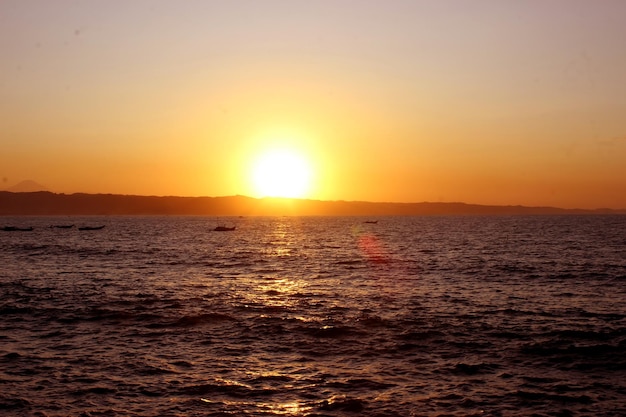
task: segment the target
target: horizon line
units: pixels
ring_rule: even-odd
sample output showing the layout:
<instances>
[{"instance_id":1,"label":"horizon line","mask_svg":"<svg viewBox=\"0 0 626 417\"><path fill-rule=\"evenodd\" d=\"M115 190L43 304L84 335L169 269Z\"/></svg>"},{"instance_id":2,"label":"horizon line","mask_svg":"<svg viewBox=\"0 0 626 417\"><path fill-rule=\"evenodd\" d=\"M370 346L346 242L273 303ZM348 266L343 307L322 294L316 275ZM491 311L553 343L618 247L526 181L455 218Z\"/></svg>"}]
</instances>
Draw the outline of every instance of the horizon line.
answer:
<instances>
[{"instance_id":1,"label":"horizon line","mask_svg":"<svg viewBox=\"0 0 626 417\"><path fill-rule=\"evenodd\" d=\"M90 192L74 192L70 193L56 192L48 190L28 191L12 191L4 189L0 191L13 194L27 194L44 193L67 196L76 195L90 195L130 197L161 198L187 198L191 199L214 198L246 198L254 200L262 200L301 201L329 203L381 204L413 205L420 204L456 204L469 206L492 207L526 208L535 209L552 209L568 211L584 211L588 212L599 211L603 211L626 212L626 208L611 208L607 207L585 208L568 208L544 205L530 206L519 204L490 204L472 203L461 201L380 201L358 200L326 200L310 198L296 197L286 197L274 196L254 197L241 194L216 196L203 195L195 196L173 195L139 194L108 193L104 192L88 193Z\"/></svg>"}]
</instances>

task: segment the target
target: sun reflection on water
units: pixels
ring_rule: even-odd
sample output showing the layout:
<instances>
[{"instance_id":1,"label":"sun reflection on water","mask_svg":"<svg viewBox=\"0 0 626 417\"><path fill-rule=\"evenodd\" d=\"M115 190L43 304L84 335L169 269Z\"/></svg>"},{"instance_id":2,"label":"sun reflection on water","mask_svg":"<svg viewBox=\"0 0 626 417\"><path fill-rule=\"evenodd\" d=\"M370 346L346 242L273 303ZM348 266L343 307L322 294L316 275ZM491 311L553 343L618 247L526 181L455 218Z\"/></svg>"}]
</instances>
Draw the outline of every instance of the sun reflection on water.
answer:
<instances>
[{"instance_id":1,"label":"sun reflection on water","mask_svg":"<svg viewBox=\"0 0 626 417\"><path fill-rule=\"evenodd\" d=\"M273 307L286 308L293 307L298 301L297 294L302 292L306 285L304 281L287 278L275 278L258 284L255 291L249 296L254 297L254 301L267 307Z\"/></svg>"},{"instance_id":2,"label":"sun reflection on water","mask_svg":"<svg viewBox=\"0 0 626 417\"><path fill-rule=\"evenodd\" d=\"M288 415L292 416L307 415L313 408L312 406L306 405L296 401L277 403L268 403L244 401L215 401L204 398L199 399L204 403L214 405L223 406L227 408L238 409L248 409L241 412L248 414L251 412L259 412L270 415Z\"/></svg>"},{"instance_id":3,"label":"sun reflection on water","mask_svg":"<svg viewBox=\"0 0 626 417\"><path fill-rule=\"evenodd\" d=\"M294 415L302 415L310 411L312 407L304 405L298 402L284 402L286 403L272 404L262 404L263 408L266 408L270 411L275 414Z\"/></svg>"},{"instance_id":4,"label":"sun reflection on water","mask_svg":"<svg viewBox=\"0 0 626 417\"><path fill-rule=\"evenodd\" d=\"M271 229L264 237L267 247L264 254L271 257L283 257L290 256L297 246L296 236L299 235L296 231L292 230L293 226L289 220L281 220L272 224Z\"/></svg>"}]
</instances>

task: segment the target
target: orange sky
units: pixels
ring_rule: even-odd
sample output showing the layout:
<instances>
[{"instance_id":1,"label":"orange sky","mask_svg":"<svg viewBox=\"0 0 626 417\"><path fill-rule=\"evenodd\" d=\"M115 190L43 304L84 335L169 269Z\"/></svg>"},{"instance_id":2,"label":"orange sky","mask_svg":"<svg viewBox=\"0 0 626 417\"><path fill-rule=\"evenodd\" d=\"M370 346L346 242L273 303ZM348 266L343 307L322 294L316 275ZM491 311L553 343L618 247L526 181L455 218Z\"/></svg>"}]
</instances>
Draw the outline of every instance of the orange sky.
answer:
<instances>
[{"instance_id":1,"label":"orange sky","mask_svg":"<svg viewBox=\"0 0 626 417\"><path fill-rule=\"evenodd\" d=\"M480 1L289 1L68 1L2 0L0 10L0 190L31 178L53 191L153 195L217 196L241 194L256 196L249 173L255 157L271 146L290 147L307 156L314 171L308 198L331 200L401 201L461 201L480 204L513 204L589 208L626 208L626 3L620 0L555 0L547 2Z\"/></svg>"}]
</instances>

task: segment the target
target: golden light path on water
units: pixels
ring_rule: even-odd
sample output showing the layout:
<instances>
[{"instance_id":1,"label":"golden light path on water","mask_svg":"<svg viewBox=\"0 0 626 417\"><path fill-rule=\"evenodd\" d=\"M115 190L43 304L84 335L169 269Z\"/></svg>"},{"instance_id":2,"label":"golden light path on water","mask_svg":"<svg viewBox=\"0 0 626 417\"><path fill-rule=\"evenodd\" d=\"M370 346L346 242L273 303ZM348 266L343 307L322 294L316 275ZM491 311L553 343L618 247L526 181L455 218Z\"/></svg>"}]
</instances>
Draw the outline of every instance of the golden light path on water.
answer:
<instances>
[{"instance_id":1,"label":"golden light path on water","mask_svg":"<svg viewBox=\"0 0 626 417\"><path fill-rule=\"evenodd\" d=\"M202 402L210 404L217 404L236 407L245 406L251 409L255 409L263 413L272 413L272 415L287 415L294 416L305 415L314 408L297 402L273 403L253 402L246 402L224 401L217 402L209 400L210 399L201 398Z\"/></svg>"},{"instance_id":2,"label":"golden light path on water","mask_svg":"<svg viewBox=\"0 0 626 417\"><path fill-rule=\"evenodd\" d=\"M249 292L247 297L251 305L263 305L278 312L283 311L298 310L299 295L305 293L311 284L307 281L292 273L286 274L276 271L257 284L253 291ZM292 218L285 218L284 221L276 221L263 238L269 245L264 255L271 258L288 260L297 251L302 249L303 243L300 239L303 235L296 221ZM357 248L363 258L369 263L379 264L389 262L391 258L385 246L385 242L378 238L374 229L376 224L363 224L354 226L347 235L346 243L352 247ZM308 414L314 408L309 404L296 401L286 401L279 403L252 403L248 405L262 412L270 412L275 414L296 416ZM344 395L330 397L322 407L332 408L337 401L350 408L350 402ZM261 377L268 380L285 378L283 375L272 371L248 376L255 377ZM313 317L297 316L291 316L291 320L304 322L319 321ZM325 325L321 323L320 331L331 333L337 330L334 325ZM380 292L384 293L386 289L382 288ZM353 405L358 409L360 405ZM368 317L361 318L366 321Z\"/></svg>"}]
</instances>

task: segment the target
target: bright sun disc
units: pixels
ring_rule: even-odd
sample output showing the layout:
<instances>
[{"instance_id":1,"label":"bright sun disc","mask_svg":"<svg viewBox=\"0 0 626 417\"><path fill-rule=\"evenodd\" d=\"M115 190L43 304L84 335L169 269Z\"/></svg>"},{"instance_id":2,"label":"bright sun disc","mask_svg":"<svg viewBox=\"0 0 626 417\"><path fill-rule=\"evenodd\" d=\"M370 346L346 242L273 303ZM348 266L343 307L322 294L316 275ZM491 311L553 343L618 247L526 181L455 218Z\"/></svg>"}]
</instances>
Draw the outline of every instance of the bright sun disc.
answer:
<instances>
[{"instance_id":1,"label":"bright sun disc","mask_svg":"<svg viewBox=\"0 0 626 417\"><path fill-rule=\"evenodd\" d=\"M297 198L305 196L309 190L311 181L311 169L306 159L294 151L283 149L275 149L267 152L259 156L254 165L252 171L252 179L255 191L262 197L278 197Z\"/></svg>"}]
</instances>

